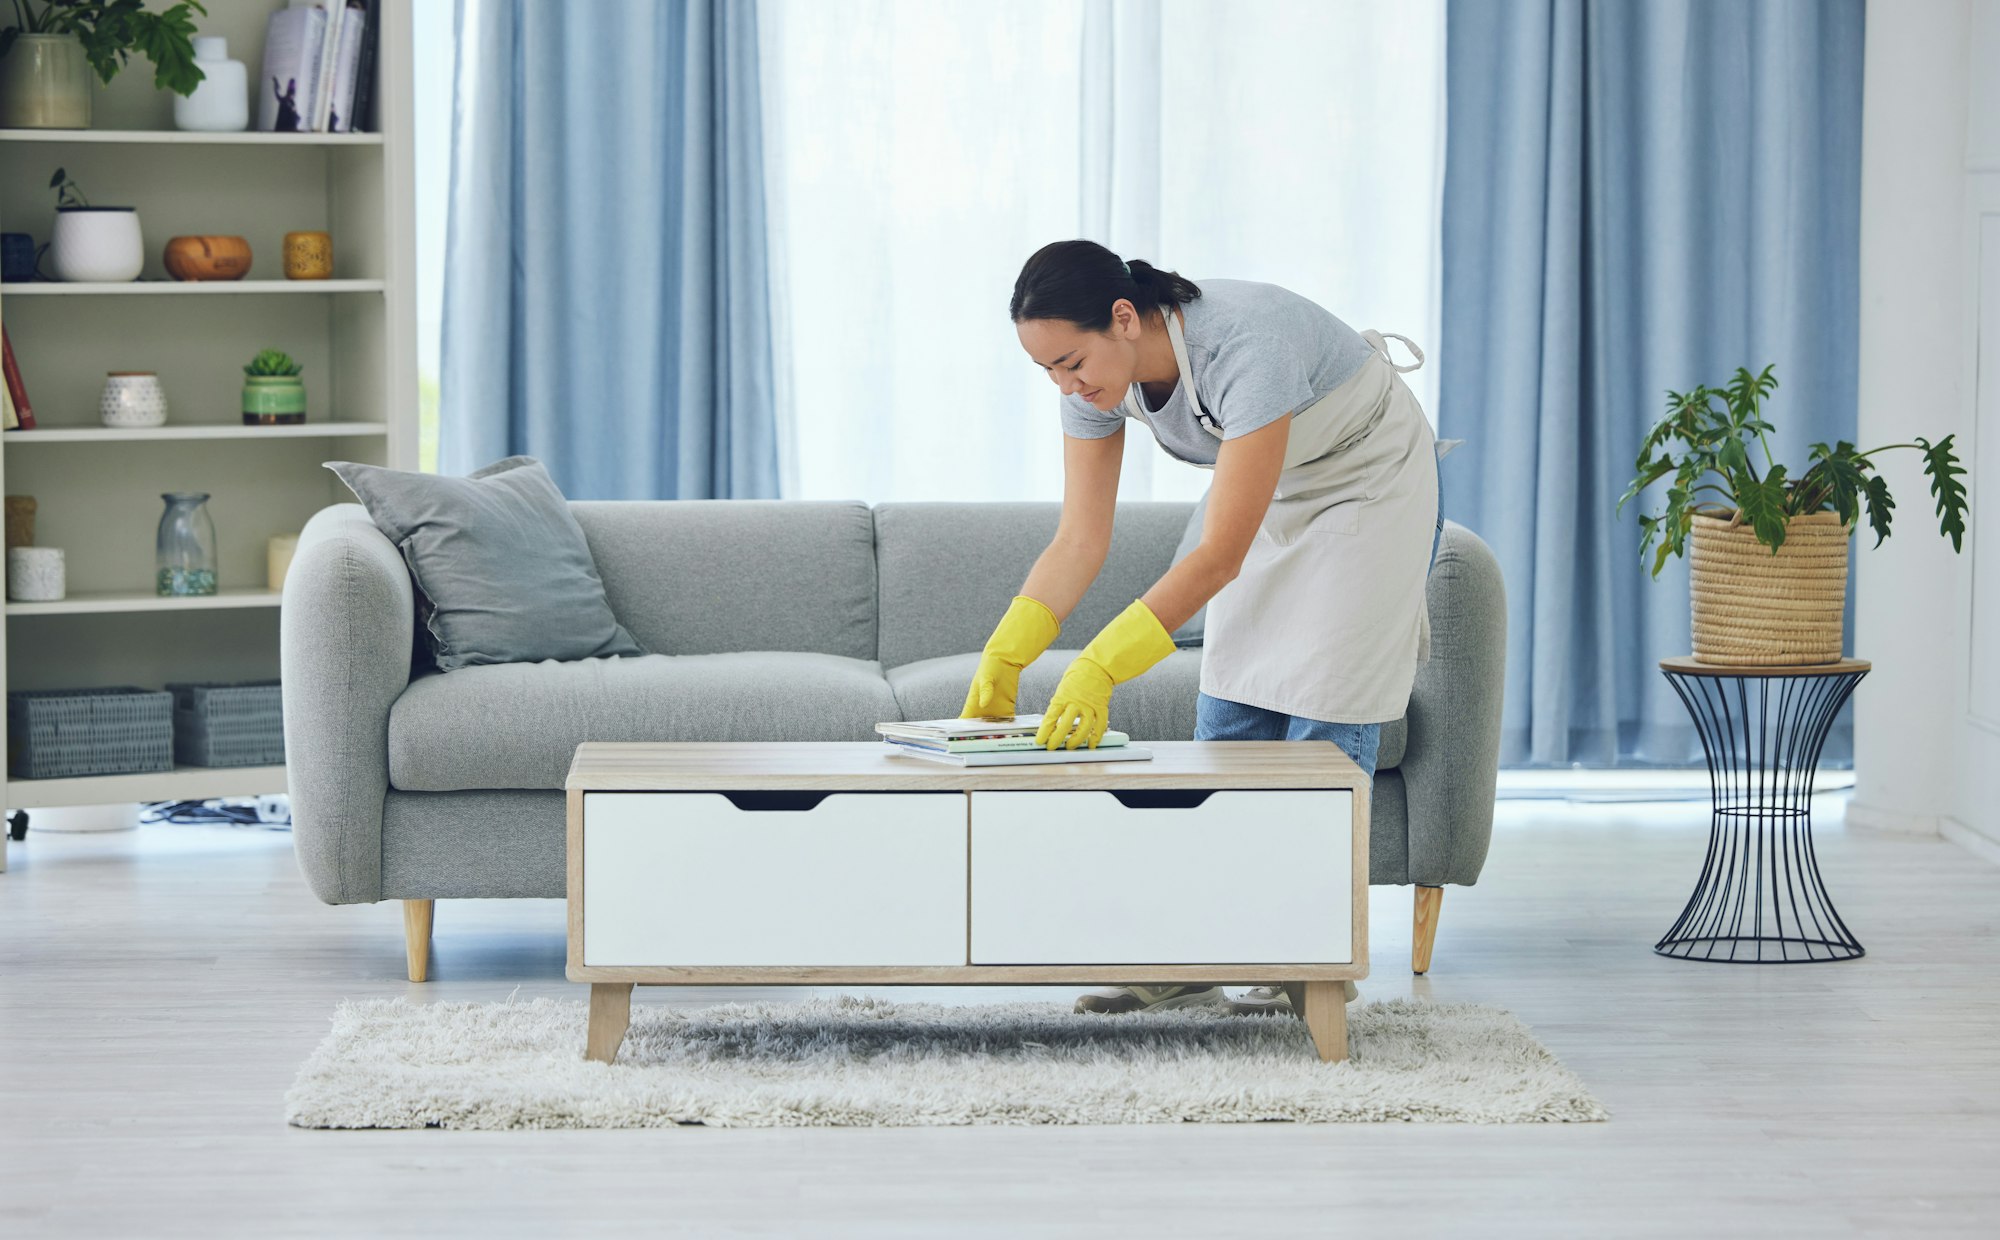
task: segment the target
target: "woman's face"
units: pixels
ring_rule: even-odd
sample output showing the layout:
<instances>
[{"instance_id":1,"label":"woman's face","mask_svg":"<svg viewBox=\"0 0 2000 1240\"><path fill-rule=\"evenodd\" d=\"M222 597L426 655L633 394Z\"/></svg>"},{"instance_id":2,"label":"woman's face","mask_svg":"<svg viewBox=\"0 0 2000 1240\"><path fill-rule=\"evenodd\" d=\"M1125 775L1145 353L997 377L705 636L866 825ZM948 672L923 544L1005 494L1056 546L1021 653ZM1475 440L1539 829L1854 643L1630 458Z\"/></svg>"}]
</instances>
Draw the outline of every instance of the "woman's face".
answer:
<instances>
[{"instance_id":1,"label":"woman's face","mask_svg":"<svg viewBox=\"0 0 2000 1240\"><path fill-rule=\"evenodd\" d=\"M1080 395L1101 411L1118 407L1134 379L1142 324L1132 302L1122 299L1113 305L1113 322L1104 333L1090 332L1071 322L1058 319L1031 319L1017 323L1017 333L1024 350L1049 376L1064 395Z\"/></svg>"}]
</instances>

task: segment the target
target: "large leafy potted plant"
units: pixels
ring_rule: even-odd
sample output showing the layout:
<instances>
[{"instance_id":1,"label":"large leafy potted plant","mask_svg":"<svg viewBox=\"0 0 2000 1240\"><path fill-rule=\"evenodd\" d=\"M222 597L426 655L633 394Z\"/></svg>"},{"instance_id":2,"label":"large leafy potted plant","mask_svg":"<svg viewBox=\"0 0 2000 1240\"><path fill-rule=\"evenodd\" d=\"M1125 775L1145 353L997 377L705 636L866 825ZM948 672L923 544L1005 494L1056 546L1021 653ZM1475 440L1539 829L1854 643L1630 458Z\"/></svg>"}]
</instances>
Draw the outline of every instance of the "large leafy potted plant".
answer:
<instances>
[{"instance_id":1,"label":"large leafy potted plant","mask_svg":"<svg viewBox=\"0 0 2000 1240\"><path fill-rule=\"evenodd\" d=\"M208 15L200 0L183 0L160 12L146 11L143 0L6 0L16 21L0 30L0 128L89 128L91 121L90 69L108 85L136 50L154 64L156 87L189 96L206 74L195 65L190 11Z\"/></svg>"},{"instance_id":2,"label":"large leafy potted plant","mask_svg":"<svg viewBox=\"0 0 2000 1240\"><path fill-rule=\"evenodd\" d=\"M1883 452L1906 449L1921 451L1942 533L1961 551L1968 500L1951 434L1934 443L1922 438L1859 452L1850 441L1810 446L1807 468L1795 477L1771 452L1762 404L1778 384L1770 365L1756 376L1741 367L1727 387L1667 393L1667 413L1648 433L1638 453L1635 478L1618 503L1618 511L1652 484L1671 478L1663 512L1641 515L1641 556L1652 555L1651 574L1657 578L1669 557L1690 553L1693 648L1698 661L1730 665L1796 666L1837 662L1841 657L1849 539L1864 512L1878 544L1889 535L1895 503L1872 458Z\"/></svg>"}]
</instances>

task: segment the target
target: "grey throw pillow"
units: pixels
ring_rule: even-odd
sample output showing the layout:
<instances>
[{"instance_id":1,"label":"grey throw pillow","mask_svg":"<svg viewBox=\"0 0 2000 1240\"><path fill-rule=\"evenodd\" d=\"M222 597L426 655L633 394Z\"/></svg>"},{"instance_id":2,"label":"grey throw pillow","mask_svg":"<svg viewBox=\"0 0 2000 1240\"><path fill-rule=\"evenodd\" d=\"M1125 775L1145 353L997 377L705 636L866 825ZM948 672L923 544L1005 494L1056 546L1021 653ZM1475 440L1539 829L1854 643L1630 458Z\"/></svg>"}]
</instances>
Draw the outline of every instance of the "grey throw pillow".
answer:
<instances>
[{"instance_id":1,"label":"grey throw pillow","mask_svg":"<svg viewBox=\"0 0 2000 1240\"><path fill-rule=\"evenodd\" d=\"M1177 563L1188 555L1201 541L1208 495L1206 491L1191 513L1180 541L1173 555L1173 562ZM1202 646L1204 642L1206 603L1193 616L1173 632L1172 637L1177 647L1185 648Z\"/></svg>"},{"instance_id":2,"label":"grey throw pillow","mask_svg":"<svg viewBox=\"0 0 2000 1240\"><path fill-rule=\"evenodd\" d=\"M476 665L645 654L613 614L583 532L546 469L532 457L515 455L460 479L343 461L324 462L357 496L375 523L400 550L418 591L422 625L439 670L449 671Z\"/></svg>"}]
</instances>

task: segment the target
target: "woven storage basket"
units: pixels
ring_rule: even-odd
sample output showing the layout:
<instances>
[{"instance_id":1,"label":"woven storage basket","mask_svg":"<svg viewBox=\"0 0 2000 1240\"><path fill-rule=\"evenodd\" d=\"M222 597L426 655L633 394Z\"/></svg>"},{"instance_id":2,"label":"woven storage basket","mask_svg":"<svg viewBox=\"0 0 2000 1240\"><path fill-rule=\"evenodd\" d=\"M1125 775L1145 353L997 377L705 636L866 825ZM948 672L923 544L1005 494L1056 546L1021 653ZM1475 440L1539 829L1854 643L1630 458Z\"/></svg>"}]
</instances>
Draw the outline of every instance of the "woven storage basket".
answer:
<instances>
[{"instance_id":1,"label":"woven storage basket","mask_svg":"<svg viewBox=\"0 0 2000 1240\"><path fill-rule=\"evenodd\" d=\"M166 685L174 701L174 746L176 762L189 766L221 767L283 764L285 758L280 680L228 684L181 682Z\"/></svg>"},{"instance_id":2,"label":"woven storage basket","mask_svg":"<svg viewBox=\"0 0 2000 1240\"><path fill-rule=\"evenodd\" d=\"M1790 518L1784 543L1774 555L1749 526L1697 513L1692 519L1691 566L1692 638L1695 658L1701 662L1734 666L1804 666L1837 662L1842 658L1844 609L1851 531L1834 512L1821 512Z\"/></svg>"},{"instance_id":3,"label":"woven storage basket","mask_svg":"<svg viewBox=\"0 0 2000 1240\"><path fill-rule=\"evenodd\" d=\"M18 779L46 779L163 771L173 769L172 697L169 693L132 687L90 689L11 691L7 694L9 774Z\"/></svg>"}]
</instances>

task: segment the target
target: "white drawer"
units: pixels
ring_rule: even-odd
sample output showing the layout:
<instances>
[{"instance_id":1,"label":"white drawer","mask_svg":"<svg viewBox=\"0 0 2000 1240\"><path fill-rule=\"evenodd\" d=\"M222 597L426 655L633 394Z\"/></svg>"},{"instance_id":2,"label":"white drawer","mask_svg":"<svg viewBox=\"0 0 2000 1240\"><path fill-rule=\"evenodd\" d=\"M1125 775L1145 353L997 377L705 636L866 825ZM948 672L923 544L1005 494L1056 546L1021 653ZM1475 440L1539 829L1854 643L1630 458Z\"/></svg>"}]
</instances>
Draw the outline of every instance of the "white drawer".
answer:
<instances>
[{"instance_id":1,"label":"white drawer","mask_svg":"<svg viewBox=\"0 0 2000 1240\"><path fill-rule=\"evenodd\" d=\"M966 805L963 793L832 793L807 808L744 808L774 802L769 794L589 792L584 795L583 960L587 966L719 966L964 965L966 961ZM779 794L776 804L796 806L819 795Z\"/></svg>"},{"instance_id":2,"label":"white drawer","mask_svg":"<svg viewBox=\"0 0 2000 1240\"><path fill-rule=\"evenodd\" d=\"M1344 963L1352 960L1352 794L1342 789L1120 794L1106 791L971 792L971 959L974 964L1147 964Z\"/></svg>"}]
</instances>

